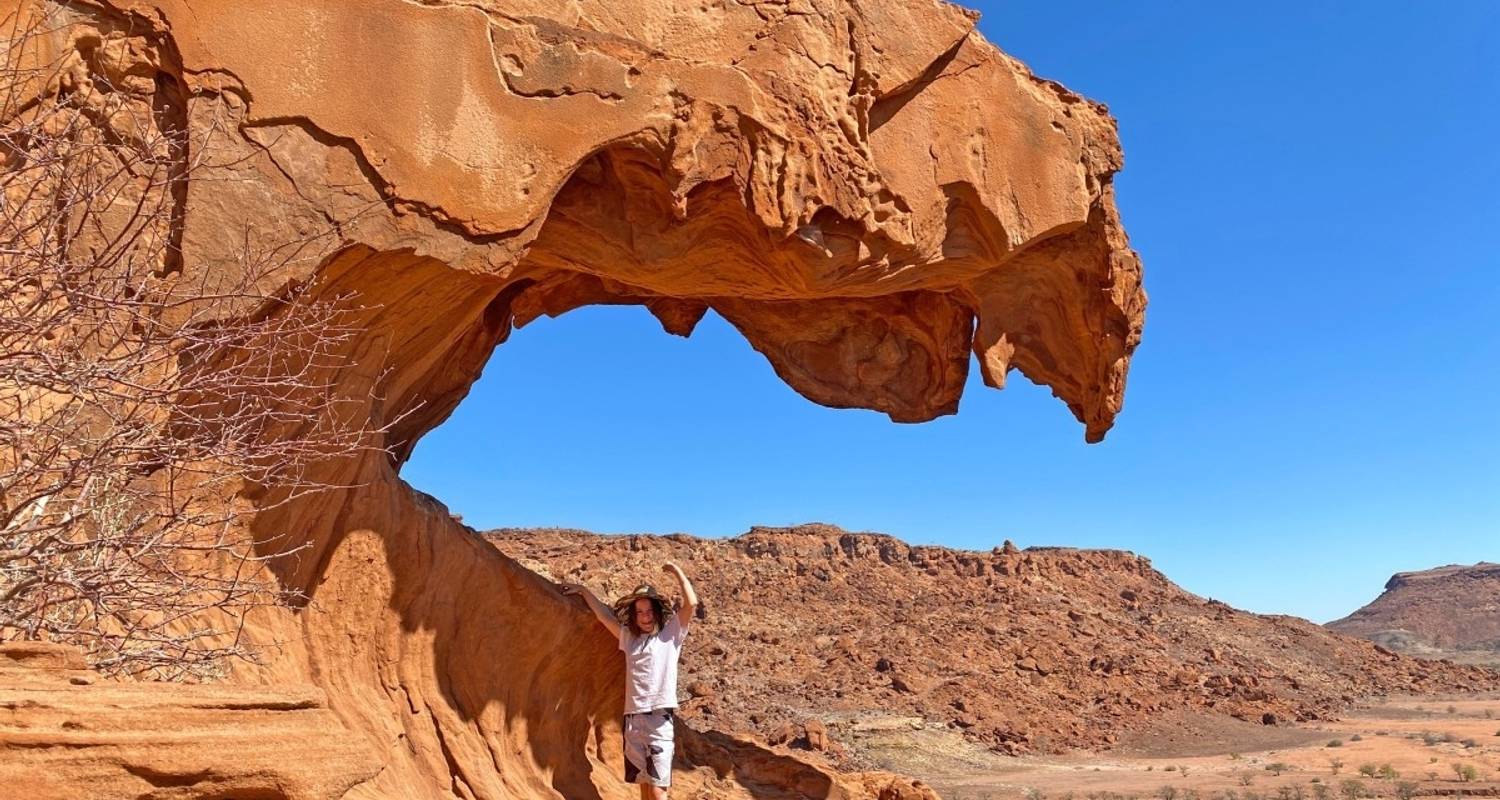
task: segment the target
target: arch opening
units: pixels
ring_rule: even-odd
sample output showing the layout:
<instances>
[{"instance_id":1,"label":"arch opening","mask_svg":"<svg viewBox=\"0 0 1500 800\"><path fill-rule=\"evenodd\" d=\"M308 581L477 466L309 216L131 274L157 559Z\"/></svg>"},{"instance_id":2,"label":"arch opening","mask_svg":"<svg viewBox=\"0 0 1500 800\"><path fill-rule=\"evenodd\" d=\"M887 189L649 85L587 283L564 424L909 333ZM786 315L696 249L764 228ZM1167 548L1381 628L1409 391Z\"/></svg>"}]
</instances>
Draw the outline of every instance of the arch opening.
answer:
<instances>
[{"instance_id":1,"label":"arch opening","mask_svg":"<svg viewBox=\"0 0 1500 800\"><path fill-rule=\"evenodd\" d=\"M932 3L847 4L836 14L761 18L762 7L715 6L719 19L669 20L650 30L506 16L481 3L275 3L43 4L59 16L50 40L68 60L69 82L96 87L101 119L154 129L149 100L124 88L172 83L185 97L170 126L188 140L175 156L199 170L173 198L173 268L210 282L246 258L296 244L278 279L351 304L343 366L326 383L345 413L370 420L371 448L318 466L326 491L256 508L247 524L252 541L293 541L294 553L269 566L309 603L255 613L242 630L274 655L246 672L260 680L315 682L343 726L370 750L371 778L346 796L622 797L608 766L618 762L619 667L609 642L552 584L472 538L441 505L405 487L397 472L418 439L456 409L498 344L536 318L599 303L643 304L672 333L687 335L710 308L731 322L794 390L822 405L872 408L913 423L955 410L972 351L995 386L1013 364L1063 398L1097 440L1119 410L1125 370L1141 324L1140 272L1115 215L1109 182L1120 161L1112 123L1103 109L1036 78L983 41L962 11ZM712 782L766 754L715 739ZM75 27L110 31L107 60L78 51ZM770 766L758 782L831 788L833 777L780 773Z\"/></svg>"}]
</instances>

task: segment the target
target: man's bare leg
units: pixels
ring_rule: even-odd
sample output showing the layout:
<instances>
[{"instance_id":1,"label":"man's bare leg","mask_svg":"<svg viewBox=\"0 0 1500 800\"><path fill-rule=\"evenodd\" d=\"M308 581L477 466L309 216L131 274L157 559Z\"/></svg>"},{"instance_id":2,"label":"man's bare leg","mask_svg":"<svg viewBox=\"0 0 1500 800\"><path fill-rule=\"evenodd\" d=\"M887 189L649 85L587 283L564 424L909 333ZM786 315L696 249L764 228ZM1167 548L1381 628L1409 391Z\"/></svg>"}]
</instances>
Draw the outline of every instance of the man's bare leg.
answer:
<instances>
[{"instance_id":1,"label":"man's bare leg","mask_svg":"<svg viewBox=\"0 0 1500 800\"><path fill-rule=\"evenodd\" d=\"M668 790L664 788L648 784L639 784L641 800L668 800Z\"/></svg>"}]
</instances>

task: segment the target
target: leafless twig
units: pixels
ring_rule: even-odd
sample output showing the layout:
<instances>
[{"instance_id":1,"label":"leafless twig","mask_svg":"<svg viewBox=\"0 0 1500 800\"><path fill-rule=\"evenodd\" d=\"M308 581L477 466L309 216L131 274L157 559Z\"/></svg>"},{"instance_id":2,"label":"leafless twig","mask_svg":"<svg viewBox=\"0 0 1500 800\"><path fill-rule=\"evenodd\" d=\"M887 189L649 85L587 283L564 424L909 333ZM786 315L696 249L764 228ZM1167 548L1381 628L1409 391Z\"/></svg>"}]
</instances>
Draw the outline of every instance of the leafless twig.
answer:
<instances>
[{"instance_id":1,"label":"leafless twig","mask_svg":"<svg viewBox=\"0 0 1500 800\"><path fill-rule=\"evenodd\" d=\"M160 57L149 39L117 32L72 38L45 14L29 16L24 9L0 22L0 375L0 638L43 638L80 643L103 670L175 679L214 674L228 658L255 656L242 628L253 609L297 602L264 566L295 555L296 545L251 539L243 520L252 507L246 491L281 502L332 488L316 479L318 464L359 455L383 439L365 423L360 404L334 390L357 332L353 302L292 280L287 267L315 243L301 239L256 252L245 236L236 270L184 270L177 244L185 185L203 162L185 132L164 121L164 89L153 76Z\"/></svg>"}]
</instances>

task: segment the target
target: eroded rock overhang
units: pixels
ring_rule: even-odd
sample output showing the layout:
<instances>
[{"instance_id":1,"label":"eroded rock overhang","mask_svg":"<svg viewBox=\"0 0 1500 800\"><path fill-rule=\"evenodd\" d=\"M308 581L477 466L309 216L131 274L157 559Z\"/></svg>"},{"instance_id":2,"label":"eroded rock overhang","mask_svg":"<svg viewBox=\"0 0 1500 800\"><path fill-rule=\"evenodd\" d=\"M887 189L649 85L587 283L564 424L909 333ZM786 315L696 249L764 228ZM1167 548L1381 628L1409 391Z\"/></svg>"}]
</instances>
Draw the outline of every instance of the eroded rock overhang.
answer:
<instances>
[{"instance_id":1,"label":"eroded rock overhang","mask_svg":"<svg viewBox=\"0 0 1500 800\"><path fill-rule=\"evenodd\" d=\"M821 405L872 408L909 423L956 411L973 352L989 386L1001 387L1010 368L1053 389L1098 442L1121 409L1129 360L1140 338L1145 303L1140 264L1119 221L1111 181L1123 163L1114 121L1105 108L1035 76L979 36L972 13L932 0L869 4L838 0L741 3L363 0L330 4L293 0L142 0L114 4L131 25L151 26L172 43L188 126L207 168L223 170L228 180L194 182L185 201L184 261L204 269L235 261L226 229L269 240L332 225L339 241L306 267L324 279L375 297L384 358L395 366L384 414L420 409L398 428L400 451L448 414L506 333L538 317L594 303L640 303L657 315L669 332L686 335L709 308L728 319L798 392Z\"/></svg>"}]
</instances>

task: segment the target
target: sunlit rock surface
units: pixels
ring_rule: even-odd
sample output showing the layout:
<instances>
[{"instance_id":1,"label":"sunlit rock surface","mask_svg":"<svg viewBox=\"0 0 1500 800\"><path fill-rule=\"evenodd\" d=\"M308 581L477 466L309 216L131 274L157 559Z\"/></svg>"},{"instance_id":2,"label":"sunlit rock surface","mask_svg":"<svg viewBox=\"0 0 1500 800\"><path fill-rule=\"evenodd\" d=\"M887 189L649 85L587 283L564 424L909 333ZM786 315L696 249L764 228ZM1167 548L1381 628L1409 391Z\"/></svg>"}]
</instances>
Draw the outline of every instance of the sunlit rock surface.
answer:
<instances>
[{"instance_id":1,"label":"sunlit rock surface","mask_svg":"<svg viewBox=\"0 0 1500 800\"><path fill-rule=\"evenodd\" d=\"M822 405L876 409L904 422L955 412L972 353L993 387L1013 368L1057 394L1097 442L1118 414L1145 304L1139 263L1119 222L1111 182L1122 161L1114 124L1104 108L1038 77L979 37L970 12L929 0L737 2L659 0L466 2L256 0L160 2L21 3L21 17L46 20L41 33L8 47L9 58L58 66L58 87L98 109L97 122L116 136L185 135L189 187L176 198L174 240L183 274L211 279L263 254L286 260L285 278L346 301L362 333L347 344L352 365L333 378L351 410L385 432L366 457L325 465L328 493L268 507L253 523L256 535L301 547L274 565L279 579L311 597L305 609L263 614L249 633L276 648L264 668L242 670L240 681L311 685L377 768L342 797L633 797L618 781L621 666L612 642L576 604L457 525L442 506L403 485L396 472L418 438L448 416L513 328L592 303L644 304L671 333L686 335L710 308L727 318L797 391ZM684 731L682 792L743 797L745 785L779 786L785 797L921 797L925 790L882 776L840 776L719 735Z\"/></svg>"}]
</instances>

